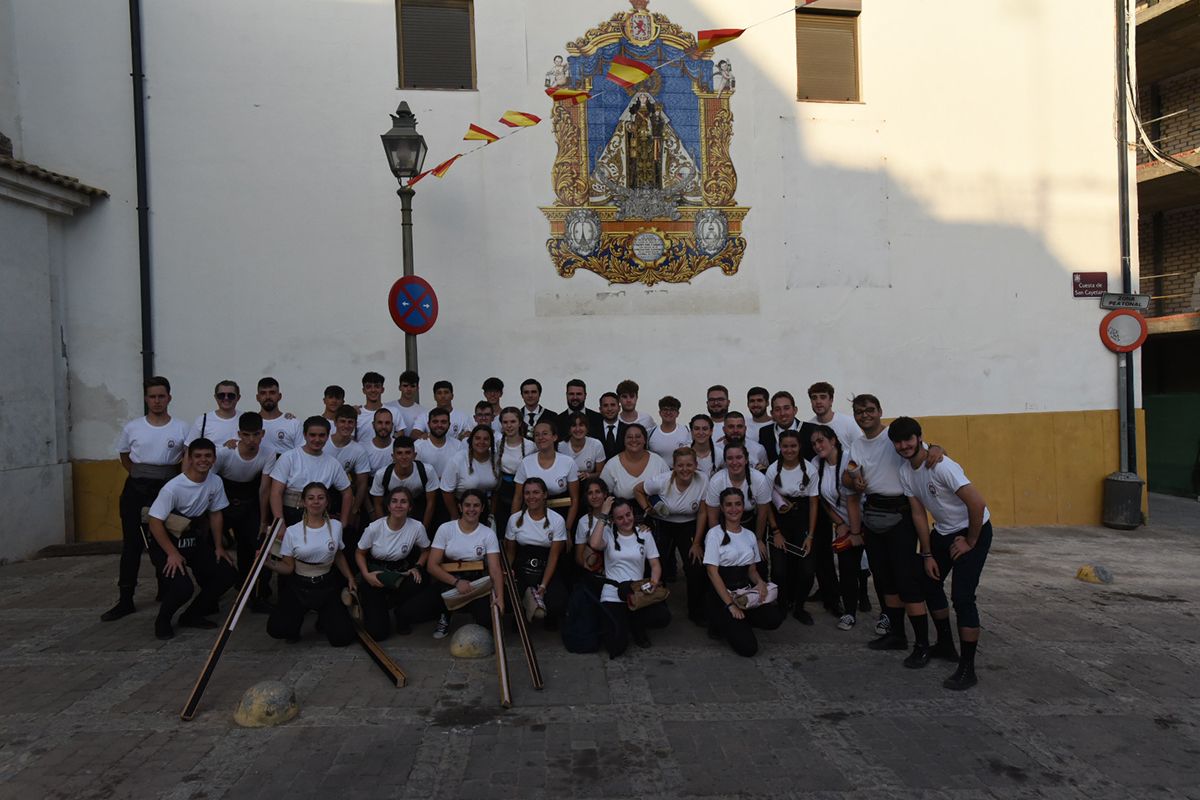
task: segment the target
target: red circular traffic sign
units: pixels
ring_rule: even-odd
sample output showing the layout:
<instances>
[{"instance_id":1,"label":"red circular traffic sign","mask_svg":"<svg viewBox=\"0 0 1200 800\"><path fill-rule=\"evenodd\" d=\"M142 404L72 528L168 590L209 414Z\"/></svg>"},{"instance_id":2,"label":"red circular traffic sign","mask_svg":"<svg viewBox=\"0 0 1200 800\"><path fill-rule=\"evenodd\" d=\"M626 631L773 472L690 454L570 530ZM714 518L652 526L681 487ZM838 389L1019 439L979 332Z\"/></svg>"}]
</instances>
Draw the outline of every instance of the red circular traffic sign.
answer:
<instances>
[{"instance_id":1,"label":"red circular traffic sign","mask_svg":"<svg viewBox=\"0 0 1200 800\"><path fill-rule=\"evenodd\" d=\"M390 313L395 324L404 332L415 335L425 333L433 327L438 315L438 302L435 292L429 283L422 278L415 276L407 276L401 278L394 283L389 294L388 304Z\"/></svg>"},{"instance_id":2,"label":"red circular traffic sign","mask_svg":"<svg viewBox=\"0 0 1200 800\"><path fill-rule=\"evenodd\" d=\"M1148 329L1144 318L1138 311L1130 309L1117 309L1106 315L1100 323L1099 331L1101 340L1107 348L1116 353L1125 353L1133 351L1141 347L1148 335Z\"/></svg>"}]
</instances>

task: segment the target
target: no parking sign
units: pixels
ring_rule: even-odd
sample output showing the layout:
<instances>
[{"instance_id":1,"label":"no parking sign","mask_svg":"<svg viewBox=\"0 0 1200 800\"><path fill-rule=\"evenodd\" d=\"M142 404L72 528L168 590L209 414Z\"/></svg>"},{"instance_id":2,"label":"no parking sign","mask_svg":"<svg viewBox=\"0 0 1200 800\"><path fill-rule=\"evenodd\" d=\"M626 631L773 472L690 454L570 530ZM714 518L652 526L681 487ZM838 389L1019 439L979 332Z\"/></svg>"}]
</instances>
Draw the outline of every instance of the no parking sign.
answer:
<instances>
[{"instance_id":1,"label":"no parking sign","mask_svg":"<svg viewBox=\"0 0 1200 800\"><path fill-rule=\"evenodd\" d=\"M438 302L435 292L429 283L422 278L415 276L405 276L396 281L391 289L388 300L389 310L395 324L406 333L417 335L429 331L436 321L438 314Z\"/></svg>"}]
</instances>

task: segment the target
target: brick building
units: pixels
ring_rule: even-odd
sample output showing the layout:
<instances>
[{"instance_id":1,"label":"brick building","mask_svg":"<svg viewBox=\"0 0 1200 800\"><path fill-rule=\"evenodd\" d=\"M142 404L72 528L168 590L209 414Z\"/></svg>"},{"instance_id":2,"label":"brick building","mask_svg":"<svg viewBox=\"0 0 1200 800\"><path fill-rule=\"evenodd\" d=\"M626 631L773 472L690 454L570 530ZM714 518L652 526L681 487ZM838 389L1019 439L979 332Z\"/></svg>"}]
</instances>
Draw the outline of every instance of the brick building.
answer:
<instances>
[{"instance_id":1,"label":"brick building","mask_svg":"<svg viewBox=\"0 0 1200 800\"><path fill-rule=\"evenodd\" d=\"M1200 0L1146 0L1136 5L1136 60L1138 115L1141 125L1138 154L1138 227L1141 291L1152 296L1148 317L1150 336L1143 350L1143 385L1148 434L1148 470L1151 489L1186 495L1200 494L1200 258Z\"/></svg>"}]
</instances>

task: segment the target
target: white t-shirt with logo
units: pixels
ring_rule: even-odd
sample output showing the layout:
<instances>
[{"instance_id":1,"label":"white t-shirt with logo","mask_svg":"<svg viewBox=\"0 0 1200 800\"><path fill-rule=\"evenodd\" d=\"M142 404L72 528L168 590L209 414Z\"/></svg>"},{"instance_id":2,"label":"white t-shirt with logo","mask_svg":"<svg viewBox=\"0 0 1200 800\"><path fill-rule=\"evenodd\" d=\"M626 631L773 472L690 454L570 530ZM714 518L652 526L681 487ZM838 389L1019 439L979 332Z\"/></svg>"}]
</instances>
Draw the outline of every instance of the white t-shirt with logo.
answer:
<instances>
[{"instance_id":1,"label":"white t-shirt with logo","mask_svg":"<svg viewBox=\"0 0 1200 800\"><path fill-rule=\"evenodd\" d=\"M404 559L415 548L429 548L431 543L422 523L412 518L407 519L399 530L393 530L388 524L388 518L385 516L373 522L365 528L357 546L359 549L370 553L371 557L383 561L398 561Z\"/></svg>"},{"instance_id":2,"label":"white t-shirt with logo","mask_svg":"<svg viewBox=\"0 0 1200 800\"><path fill-rule=\"evenodd\" d=\"M367 446L375 436L373 424L376 412L385 407L381 405L380 409L369 409L364 406L359 409L355 434L355 440ZM393 413L393 426L395 423L395 418Z\"/></svg>"},{"instance_id":3,"label":"white t-shirt with logo","mask_svg":"<svg viewBox=\"0 0 1200 800\"><path fill-rule=\"evenodd\" d=\"M849 449L849 457L860 467L862 476L867 482L867 493L891 496L899 496L904 494L900 479L901 468L906 466L906 460L897 453L885 427L875 438L860 437Z\"/></svg>"},{"instance_id":4,"label":"white t-shirt with logo","mask_svg":"<svg viewBox=\"0 0 1200 800\"><path fill-rule=\"evenodd\" d=\"M826 462L822 466L822 459L816 458L813 462L817 475L819 496L831 507L832 507L845 523L849 524L847 498L855 493L843 484L842 479L850 460L843 452L840 468Z\"/></svg>"},{"instance_id":5,"label":"white t-shirt with logo","mask_svg":"<svg viewBox=\"0 0 1200 800\"><path fill-rule=\"evenodd\" d=\"M304 519L287 528L281 546L281 556L292 557L307 564L326 565L332 564L337 552L343 548L342 531L341 523L335 519L329 519L326 524L319 527L306 527Z\"/></svg>"},{"instance_id":6,"label":"white t-shirt with logo","mask_svg":"<svg viewBox=\"0 0 1200 800\"><path fill-rule=\"evenodd\" d=\"M650 435L647 445L647 449L657 454L668 464L672 463L674 451L681 447L690 446L692 439L690 430L687 426L677 423L674 429L670 432L664 432L661 427L655 429Z\"/></svg>"},{"instance_id":7,"label":"white t-shirt with logo","mask_svg":"<svg viewBox=\"0 0 1200 800\"><path fill-rule=\"evenodd\" d=\"M390 440L382 447L375 446L373 438L361 443L366 454L370 473L372 475L389 464L393 463L393 450L392 441Z\"/></svg>"},{"instance_id":8,"label":"white t-shirt with logo","mask_svg":"<svg viewBox=\"0 0 1200 800\"><path fill-rule=\"evenodd\" d=\"M499 483L499 477L491 462L485 458L483 462L473 459L469 449L462 449L448 463L446 471L441 474L440 485L441 491L459 496L468 489L478 489L485 492L494 491Z\"/></svg>"},{"instance_id":9,"label":"white t-shirt with logo","mask_svg":"<svg viewBox=\"0 0 1200 800\"><path fill-rule=\"evenodd\" d=\"M845 452L849 450L850 446L863 436L861 429L850 415L840 412L834 412L830 421L826 423L821 422L814 416L807 421L815 425L827 425L834 430Z\"/></svg>"},{"instance_id":10,"label":"white t-shirt with logo","mask_svg":"<svg viewBox=\"0 0 1200 800\"><path fill-rule=\"evenodd\" d=\"M217 475L210 471L203 482L194 482L184 474L177 475L166 483L160 491L150 508L150 516L163 522L171 512L190 518L196 518L208 513L225 509L229 504L222 481Z\"/></svg>"},{"instance_id":11,"label":"white t-shirt with logo","mask_svg":"<svg viewBox=\"0 0 1200 800\"><path fill-rule=\"evenodd\" d=\"M255 456L248 461L243 459L238 449L218 447L215 462L212 472L229 481L240 483L244 483L260 479L263 472L270 473L278 455L271 446L265 442L261 443Z\"/></svg>"},{"instance_id":12,"label":"white t-shirt with logo","mask_svg":"<svg viewBox=\"0 0 1200 800\"><path fill-rule=\"evenodd\" d=\"M653 536L649 530L637 530L637 536L615 534L611 526L606 526L603 533L605 577L618 583L626 581L641 581L646 573L646 565L649 560L660 558ZM605 583L601 596L601 602L620 602L617 587ZM619 537L621 548L618 550L615 544Z\"/></svg>"},{"instance_id":13,"label":"white t-shirt with logo","mask_svg":"<svg viewBox=\"0 0 1200 800\"><path fill-rule=\"evenodd\" d=\"M500 469L502 473L512 475L516 474L525 458L530 454L535 453L535 449L526 439L521 439L519 445L505 445L503 435L497 439L497 451L500 455Z\"/></svg>"},{"instance_id":14,"label":"white t-shirt with logo","mask_svg":"<svg viewBox=\"0 0 1200 800\"><path fill-rule=\"evenodd\" d=\"M681 492L672 477L672 472L668 471L647 478L643 483L643 489L648 497L659 495L668 513L664 516L659 514L660 518L673 523L694 522L704 498L707 487L707 478L698 472L693 477L687 488Z\"/></svg>"},{"instance_id":15,"label":"white t-shirt with logo","mask_svg":"<svg viewBox=\"0 0 1200 800\"><path fill-rule=\"evenodd\" d=\"M739 532L729 532L730 541L724 545L720 544L726 535L720 526L714 526L705 534L703 564L722 567L735 566L745 566L755 564L760 560L760 552L755 534L744 526Z\"/></svg>"},{"instance_id":16,"label":"white t-shirt with logo","mask_svg":"<svg viewBox=\"0 0 1200 800\"><path fill-rule=\"evenodd\" d=\"M814 497L818 495L817 466L816 461L806 462L802 460L797 466L790 468L782 467L782 460L778 460L768 467L765 476L774 493L794 504L800 498ZM777 475L781 477L776 481Z\"/></svg>"},{"instance_id":17,"label":"white t-shirt with logo","mask_svg":"<svg viewBox=\"0 0 1200 800\"><path fill-rule=\"evenodd\" d=\"M578 471L592 473L596 472L596 465L605 461L606 457L603 445L600 441L591 437L586 437L582 448L577 452L573 449L573 445L569 441L557 443L557 452L570 457L575 461Z\"/></svg>"},{"instance_id":18,"label":"white t-shirt with logo","mask_svg":"<svg viewBox=\"0 0 1200 800\"><path fill-rule=\"evenodd\" d=\"M484 560L487 554L499 553L499 544L495 531L480 523L472 533L465 533L459 526L459 520L443 523L436 532L432 544L433 549L443 549L445 561L463 561Z\"/></svg>"},{"instance_id":19,"label":"white t-shirt with logo","mask_svg":"<svg viewBox=\"0 0 1200 800\"><path fill-rule=\"evenodd\" d=\"M414 447L417 459L434 468L439 476L445 473L450 462L458 454L466 449L467 445L458 439L447 436L442 446L438 447L429 439L421 439L416 441Z\"/></svg>"},{"instance_id":20,"label":"white t-shirt with logo","mask_svg":"<svg viewBox=\"0 0 1200 800\"><path fill-rule=\"evenodd\" d=\"M412 492L414 499L418 499L424 495L438 491L440 483L440 478L436 471L430 465L425 465L426 481L422 483L419 469L415 460L411 472L407 477L401 477L398 470L393 468L386 487L383 483L387 470L386 466L378 470L373 477L369 492L371 496L381 497L385 495L387 491L398 486L405 486Z\"/></svg>"},{"instance_id":21,"label":"white t-shirt with logo","mask_svg":"<svg viewBox=\"0 0 1200 800\"><path fill-rule=\"evenodd\" d=\"M520 545L528 545L538 547L549 547L553 541L567 542L567 535L565 519L553 509L546 509L544 520L535 520L527 513L519 512L509 517L505 538L516 542Z\"/></svg>"},{"instance_id":22,"label":"white t-shirt with logo","mask_svg":"<svg viewBox=\"0 0 1200 800\"><path fill-rule=\"evenodd\" d=\"M323 452L337 460L348 475L352 473L356 475L365 474L371 474L370 460L364 447L359 443L352 440L348 441L346 445L340 446L335 444L332 437L326 440Z\"/></svg>"},{"instance_id":23,"label":"white t-shirt with logo","mask_svg":"<svg viewBox=\"0 0 1200 800\"><path fill-rule=\"evenodd\" d=\"M449 412L449 426L445 438L457 440L472 430L475 425L473 418L458 410L454 409ZM428 414L414 424L413 430L428 433Z\"/></svg>"},{"instance_id":24,"label":"white t-shirt with logo","mask_svg":"<svg viewBox=\"0 0 1200 800\"><path fill-rule=\"evenodd\" d=\"M937 533L944 535L960 533L969 528L969 514L967 506L955 493L970 483L961 467L950 458L944 457L935 467L930 468L925 464L915 471L906 463L900 474L904 495L917 498L933 518ZM990 518L990 512L985 506L982 522L986 523Z\"/></svg>"},{"instance_id":25,"label":"white t-shirt with logo","mask_svg":"<svg viewBox=\"0 0 1200 800\"><path fill-rule=\"evenodd\" d=\"M406 407L401 405L398 400L383 404L393 413L393 423L395 435L411 435L415 425L421 420L427 418L428 410L418 403Z\"/></svg>"},{"instance_id":26,"label":"white t-shirt with logo","mask_svg":"<svg viewBox=\"0 0 1200 800\"><path fill-rule=\"evenodd\" d=\"M350 486L349 478L339 462L324 452L317 456L311 455L301 447L282 454L275 463L270 473L271 478L284 484L288 490L300 491L310 482L317 481L329 488L340 492Z\"/></svg>"},{"instance_id":27,"label":"white t-shirt with logo","mask_svg":"<svg viewBox=\"0 0 1200 800\"><path fill-rule=\"evenodd\" d=\"M117 453L128 453L132 462L151 465L171 465L180 463L184 450L188 427L183 421L173 418L161 426L154 426L144 417L139 417L126 423L116 445Z\"/></svg>"},{"instance_id":28,"label":"white t-shirt with logo","mask_svg":"<svg viewBox=\"0 0 1200 800\"><path fill-rule=\"evenodd\" d=\"M238 438L238 430L239 414L236 410L230 419L221 418L215 411L211 411L198 417L189 430L186 439L186 443L190 443L196 439L203 437L213 442L219 448L227 442Z\"/></svg>"},{"instance_id":29,"label":"white t-shirt with logo","mask_svg":"<svg viewBox=\"0 0 1200 800\"><path fill-rule=\"evenodd\" d=\"M539 455L535 453L524 458L517 470L515 477L515 483L522 484L527 482L529 478L536 477L541 478L547 485L549 496L555 497L567 494L570 482L578 482L578 468L575 461L572 457L559 453L555 453L555 460L551 467L543 468L538 461Z\"/></svg>"},{"instance_id":30,"label":"white t-shirt with logo","mask_svg":"<svg viewBox=\"0 0 1200 800\"><path fill-rule=\"evenodd\" d=\"M751 440L747 438L744 443L746 447L749 461L749 467L753 469L758 469L760 465L765 467L768 463L768 460L765 448L759 443ZM721 441L714 446L714 451L716 458L716 467L719 469L724 466L724 449L727 442Z\"/></svg>"},{"instance_id":31,"label":"white t-shirt with logo","mask_svg":"<svg viewBox=\"0 0 1200 800\"><path fill-rule=\"evenodd\" d=\"M707 484L705 496L705 503L711 508L720 508L720 493L733 485L742 490L745 510L751 510L771 501L771 490L770 485L763 473L752 469L748 470L749 487L746 480L734 484L731 480L727 469L721 469L712 475Z\"/></svg>"},{"instance_id":32,"label":"white t-shirt with logo","mask_svg":"<svg viewBox=\"0 0 1200 800\"><path fill-rule=\"evenodd\" d=\"M649 460L641 473L635 476L630 474L622 463L619 455L613 457L606 462L601 476L611 493L616 497L633 500L635 486L645 479L659 474L670 469L666 462L655 453L647 451Z\"/></svg>"},{"instance_id":33,"label":"white t-shirt with logo","mask_svg":"<svg viewBox=\"0 0 1200 800\"><path fill-rule=\"evenodd\" d=\"M264 443L269 442L278 455L304 445L303 431L303 422L296 418L289 419L283 414L274 419L263 419L264 435Z\"/></svg>"}]
</instances>

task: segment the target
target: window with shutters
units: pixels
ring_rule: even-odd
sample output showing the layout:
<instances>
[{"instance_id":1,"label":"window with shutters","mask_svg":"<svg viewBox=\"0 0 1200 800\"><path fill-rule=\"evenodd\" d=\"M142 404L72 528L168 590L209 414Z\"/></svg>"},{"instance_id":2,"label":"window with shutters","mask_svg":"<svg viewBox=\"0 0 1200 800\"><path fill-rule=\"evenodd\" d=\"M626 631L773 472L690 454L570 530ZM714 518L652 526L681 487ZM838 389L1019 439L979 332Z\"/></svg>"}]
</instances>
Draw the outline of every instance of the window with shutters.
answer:
<instances>
[{"instance_id":1,"label":"window with shutters","mask_svg":"<svg viewBox=\"0 0 1200 800\"><path fill-rule=\"evenodd\" d=\"M396 0L398 45L399 87L403 89L436 89L467 90L476 89L473 12L473 0Z\"/></svg>"},{"instance_id":2,"label":"window with shutters","mask_svg":"<svg viewBox=\"0 0 1200 800\"><path fill-rule=\"evenodd\" d=\"M861 10L861 0L816 0L796 7L797 83L797 100L804 101L857 102L861 101L861 84L859 68L859 17Z\"/></svg>"}]
</instances>

